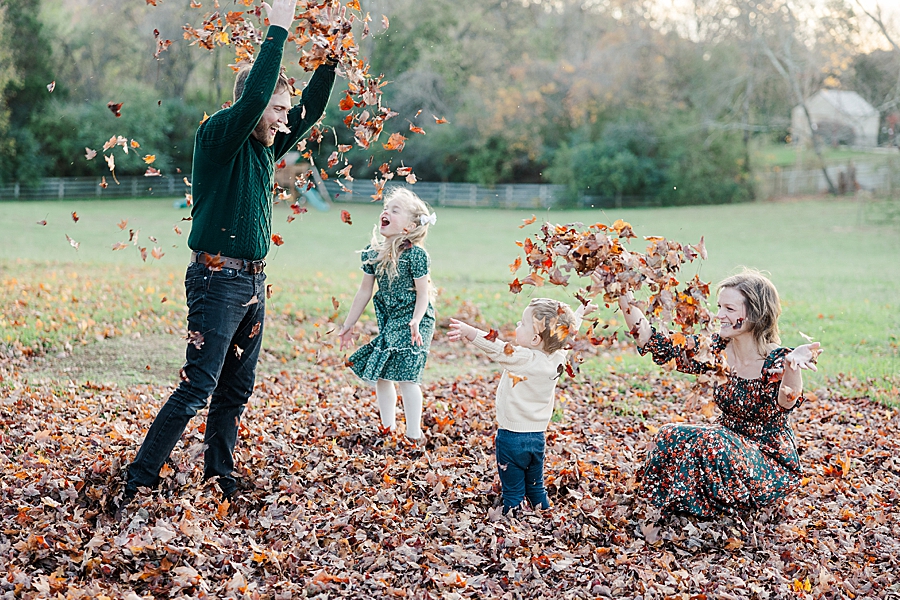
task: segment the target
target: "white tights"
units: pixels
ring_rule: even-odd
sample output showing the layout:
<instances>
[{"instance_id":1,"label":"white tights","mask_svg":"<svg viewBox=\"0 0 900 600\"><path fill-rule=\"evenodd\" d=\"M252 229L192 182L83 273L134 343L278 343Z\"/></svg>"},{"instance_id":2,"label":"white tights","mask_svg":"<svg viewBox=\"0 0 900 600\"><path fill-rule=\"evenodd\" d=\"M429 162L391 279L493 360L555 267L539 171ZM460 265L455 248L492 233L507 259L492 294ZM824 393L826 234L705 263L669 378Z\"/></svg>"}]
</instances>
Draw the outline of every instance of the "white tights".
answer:
<instances>
[{"instance_id":1,"label":"white tights","mask_svg":"<svg viewBox=\"0 0 900 600\"><path fill-rule=\"evenodd\" d=\"M423 406L423 398L421 390L418 384L411 382L398 382L403 402L403 408L406 424L406 436L412 439L418 439L422 437L421 421ZM397 395L392 381L382 379L378 379L375 386L377 401L383 427L393 429L396 425L395 415L396 411Z\"/></svg>"}]
</instances>

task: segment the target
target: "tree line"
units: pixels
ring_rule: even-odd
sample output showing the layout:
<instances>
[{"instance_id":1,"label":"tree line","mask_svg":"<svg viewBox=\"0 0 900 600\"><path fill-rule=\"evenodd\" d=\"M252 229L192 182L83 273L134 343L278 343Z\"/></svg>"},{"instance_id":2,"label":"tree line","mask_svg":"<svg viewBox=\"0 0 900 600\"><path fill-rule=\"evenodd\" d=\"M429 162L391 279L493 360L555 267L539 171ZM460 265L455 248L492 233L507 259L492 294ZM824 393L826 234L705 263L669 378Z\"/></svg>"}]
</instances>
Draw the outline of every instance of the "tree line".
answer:
<instances>
[{"instance_id":1,"label":"tree line","mask_svg":"<svg viewBox=\"0 0 900 600\"><path fill-rule=\"evenodd\" d=\"M882 13L842 0L694 0L679 14L666 2L646 0L482 0L362 0L363 13L370 12L372 36L359 40L373 73L385 74L384 104L400 114L386 125L410 138L403 153L354 149L347 154L355 178L371 177L384 161L411 166L419 180L483 183L538 182L565 184L572 199L585 195L620 200L634 195L664 204L723 203L752 198L753 144L782 143L789 139L790 109L822 87L856 90L888 119L897 114L900 95L900 50ZM190 0L122 3L93 0L0 0L0 181L27 185L47 176L98 176L109 174L101 156L87 161L84 148L100 150L105 140L118 135L138 141L142 147L116 159L117 174L143 174L145 154L154 154L154 166L165 174L190 171L193 136L200 119L231 99L233 48L218 45L212 52L190 45L182 38L182 25L198 25L213 8L209 0L192 9ZM321 167L337 143L352 144L352 133L342 124L340 79L323 123L334 133L309 146ZM862 29L874 27L892 49L865 51ZM297 66L292 45L286 48L287 71L301 83L310 77ZM242 3L220 0L221 10L253 10ZM106 105L123 103L119 119ZM168 40L172 45L160 52L157 40ZM410 133L410 124L423 128L425 135Z\"/></svg>"}]
</instances>

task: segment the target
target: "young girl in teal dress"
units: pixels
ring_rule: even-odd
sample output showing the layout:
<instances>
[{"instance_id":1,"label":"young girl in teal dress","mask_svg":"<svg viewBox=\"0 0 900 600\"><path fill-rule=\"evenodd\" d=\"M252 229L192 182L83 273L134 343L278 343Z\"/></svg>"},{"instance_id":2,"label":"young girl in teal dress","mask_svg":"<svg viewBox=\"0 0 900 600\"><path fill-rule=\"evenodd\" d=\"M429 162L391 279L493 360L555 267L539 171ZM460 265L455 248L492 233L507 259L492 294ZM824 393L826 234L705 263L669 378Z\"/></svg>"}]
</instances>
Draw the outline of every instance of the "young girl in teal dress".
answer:
<instances>
[{"instance_id":1,"label":"young girl in teal dress","mask_svg":"<svg viewBox=\"0 0 900 600\"><path fill-rule=\"evenodd\" d=\"M422 200L407 188L395 188L386 196L383 210L374 228L371 243L362 252L363 279L339 334L341 350L351 346L355 337L352 330L367 304L372 299L380 333L367 344L359 348L348 360L348 366L363 380L374 384L383 428L394 429L397 398L394 382L398 383L402 397L406 424L406 436L415 442L422 439L421 419L423 400L420 387L421 375L427 359L435 325L434 311L430 301L431 287L429 275L430 259L423 246L430 225L435 223L436 217ZM379 289L372 295L376 281Z\"/></svg>"},{"instance_id":2,"label":"young girl in teal dress","mask_svg":"<svg viewBox=\"0 0 900 600\"><path fill-rule=\"evenodd\" d=\"M649 501L667 513L685 513L707 518L723 513L734 514L764 507L787 496L800 485L801 466L789 415L803 401L801 369L816 370L816 358L821 351L818 341L792 349L780 346L777 321L781 311L778 294L772 282L756 271L746 271L720 282L718 295L720 332L713 337L713 349L726 354L729 371L728 380L714 389L714 401L722 412L716 425L669 424L661 427L649 452L642 479L643 492ZM678 371L700 375L712 366L699 360L689 344L678 346L662 333L654 331L628 294L619 299L627 325L634 334L640 354L651 353L655 362L662 365L674 359Z\"/></svg>"}]
</instances>

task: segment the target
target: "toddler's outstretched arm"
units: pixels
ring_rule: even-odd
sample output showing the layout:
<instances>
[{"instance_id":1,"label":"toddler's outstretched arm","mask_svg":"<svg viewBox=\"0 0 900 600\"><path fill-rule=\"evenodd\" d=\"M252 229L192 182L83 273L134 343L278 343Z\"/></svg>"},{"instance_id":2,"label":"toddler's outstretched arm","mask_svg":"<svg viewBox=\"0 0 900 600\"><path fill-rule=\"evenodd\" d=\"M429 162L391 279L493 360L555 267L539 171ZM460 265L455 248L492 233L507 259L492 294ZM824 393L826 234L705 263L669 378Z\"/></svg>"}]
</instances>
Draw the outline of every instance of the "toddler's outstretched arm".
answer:
<instances>
[{"instance_id":1,"label":"toddler's outstretched arm","mask_svg":"<svg viewBox=\"0 0 900 600\"><path fill-rule=\"evenodd\" d=\"M343 325L338 334L341 350L351 346L354 338L353 331L355 325L373 295L375 279L374 275L364 273L362 281Z\"/></svg>"},{"instance_id":2,"label":"toddler's outstretched arm","mask_svg":"<svg viewBox=\"0 0 900 600\"><path fill-rule=\"evenodd\" d=\"M461 341L465 340L473 342L478 335L486 336L486 332L483 331L456 319L450 318L450 324L448 338L451 341Z\"/></svg>"}]
</instances>

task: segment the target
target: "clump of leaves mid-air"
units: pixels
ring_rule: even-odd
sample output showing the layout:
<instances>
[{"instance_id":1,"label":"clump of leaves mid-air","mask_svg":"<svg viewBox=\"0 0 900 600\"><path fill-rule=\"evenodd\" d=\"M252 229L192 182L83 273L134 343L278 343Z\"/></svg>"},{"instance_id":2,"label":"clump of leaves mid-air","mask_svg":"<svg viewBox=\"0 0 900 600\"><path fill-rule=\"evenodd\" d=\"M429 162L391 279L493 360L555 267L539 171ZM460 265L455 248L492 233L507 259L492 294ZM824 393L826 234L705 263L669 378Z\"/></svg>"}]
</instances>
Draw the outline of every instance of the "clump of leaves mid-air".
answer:
<instances>
[{"instance_id":1,"label":"clump of leaves mid-air","mask_svg":"<svg viewBox=\"0 0 900 600\"><path fill-rule=\"evenodd\" d=\"M637 306L656 329L671 339L673 344L690 349L697 360L711 364L713 370L700 378L700 383L708 383L724 376L724 364L720 355L712 349L713 316L708 309L709 284L700 280L697 274L684 284L678 279L679 272L685 264L707 257L703 237L697 245L684 244L658 236L646 236L647 246L643 253L626 249L625 244L637 237L630 224L620 219L609 225L597 223L586 227L580 223L562 225L543 223L538 234L516 243L525 251L524 264L530 271L521 281L517 276L509 285L511 293L520 293L525 285L540 286L546 283L567 287L572 274L591 278L591 284L577 293L576 297L584 304L591 298L599 298L608 306L618 301L619 297L647 289L649 295L644 300L631 300L632 305ZM596 322L589 329L588 339L592 345L611 345L617 338L617 331L607 337L595 335ZM509 267L514 274L524 263L519 256ZM522 227L535 222L533 218L525 221Z\"/></svg>"}]
</instances>

